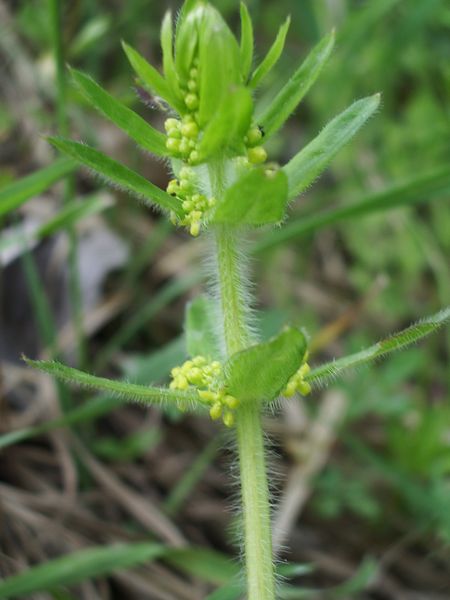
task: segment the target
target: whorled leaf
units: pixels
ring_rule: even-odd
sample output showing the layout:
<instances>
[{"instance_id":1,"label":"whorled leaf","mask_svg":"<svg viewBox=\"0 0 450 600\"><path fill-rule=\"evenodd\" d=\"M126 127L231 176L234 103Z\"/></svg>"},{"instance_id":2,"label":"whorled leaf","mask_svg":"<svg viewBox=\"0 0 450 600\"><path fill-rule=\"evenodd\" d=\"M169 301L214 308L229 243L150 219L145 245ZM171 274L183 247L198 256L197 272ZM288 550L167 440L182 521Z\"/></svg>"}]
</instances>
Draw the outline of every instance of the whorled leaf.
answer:
<instances>
[{"instance_id":1,"label":"whorled leaf","mask_svg":"<svg viewBox=\"0 0 450 600\"><path fill-rule=\"evenodd\" d=\"M180 99L174 95L171 88L168 83L160 73L143 57L134 49L123 41L122 43L123 48L132 67L136 73L142 86L148 90L150 94L158 96L164 100L177 111L182 112L184 107Z\"/></svg>"},{"instance_id":2,"label":"whorled leaf","mask_svg":"<svg viewBox=\"0 0 450 600\"><path fill-rule=\"evenodd\" d=\"M328 59L334 46L335 35L333 31L326 36L314 47L305 60L293 74L266 109L261 114L257 114L256 120L263 130L267 139L279 130L296 108L300 102L315 82Z\"/></svg>"},{"instance_id":3,"label":"whorled leaf","mask_svg":"<svg viewBox=\"0 0 450 600\"><path fill-rule=\"evenodd\" d=\"M250 126L253 109L253 103L251 95L248 89L242 86L239 86L229 90L229 92L224 98L221 105L212 117L206 128L198 149L200 160L204 161L220 153L226 153L228 147L234 143L242 143L242 138Z\"/></svg>"},{"instance_id":4,"label":"whorled leaf","mask_svg":"<svg viewBox=\"0 0 450 600\"><path fill-rule=\"evenodd\" d=\"M249 85L250 89L255 89L273 68L278 61L280 57L284 47L287 34L290 24L290 17L288 17L281 27L280 27L276 38L268 52L263 60L253 73L250 80Z\"/></svg>"},{"instance_id":5,"label":"whorled leaf","mask_svg":"<svg viewBox=\"0 0 450 600\"><path fill-rule=\"evenodd\" d=\"M431 316L426 318L404 330L394 334L364 350L322 365L315 368L305 377L305 380L320 385L330 379L334 379L343 373L341 372L369 363L395 351L401 350L429 335L445 324L450 320L450 307L449 307Z\"/></svg>"},{"instance_id":6,"label":"whorled leaf","mask_svg":"<svg viewBox=\"0 0 450 600\"><path fill-rule=\"evenodd\" d=\"M247 7L245 3L241 1L240 8L241 29L240 50L241 76L244 84L246 83L251 69L253 58L254 43L253 24Z\"/></svg>"},{"instance_id":7,"label":"whorled leaf","mask_svg":"<svg viewBox=\"0 0 450 600\"><path fill-rule=\"evenodd\" d=\"M123 131L139 145L146 150L160 156L167 156L168 154L165 143L167 137L152 127L141 117L136 113L118 101L96 83L90 76L71 68L71 73L74 80L84 96L89 102L93 106L101 113Z\"/></svg>"},{"instance_id":8,"label":"whorled leaf","mask_svg":"<svg viewBox=\"0 0 450 600\"><path fill-rule=\"evenodd\" d=\"M192 66L195 53L198 47L199 31L200 25L204 16L205 6L196 0L187 0L184 4L181 10L176 29L175 44L175 62L176 70L181 81L185 84L189 79L189 73Z\"/></svg>"},{"instance_id":9,"label":"whorled leaf","mask_svg":"<svg viewBox=\"0 0 450 600\"><path fill-rule=\"evenodd\" d=\"M49 137L47 140L59 150L97 173L113 184L143 199L143 200L158 206L163 209L172 211L181 216L181 209L179 201L162 190L132 170L95 149L84 144L63 138L57 137Z\"/></svg>"},{"instance_id":10,"label":"whorled leaf","mask_svg":"<svg viewBox=\"0 0 450 600\"><path fill-rule=\"evenodd\" d=\"M200 68L198 120L201 128L210 122L223 105L231 91L240 85L240 56L239 47L235 38L228 26L218 11L210 5L205 5L203 18L200 26L199 37L199 46L198 51Z\"/></svg>"},{"instance_id":11,"label":"whorled leaf","mask_svg":"<svg viewBox=\"0 0 450 600\"><path fill-rule=\"evenodd\" d=\"M232 355L225 365L225 384L228 392L243 402L257 402L270 401L277 397L292 376L299 368L306 353L307 343L305 336L300 330L288 327L277 336L269 341L252 346L247 349Z\"/></svg>"},{"instance_id":12,"label":"whorled leaf","mask_svg":"<svg viewBox=\"0 0 450 600\"><path fill-rule=\"evenodd\" d=\"M37 361L31 360L25 357L24 359L28 365L39 370L49 374L59 379L85 388L105 391L124 398L130 401L148 404L162 404L166 403L188 407L194 407L198 405L196 392L183 391L139 385L117 380L111 380L106 378L95 376L90 374L54 361Z\"/></svg>"},{"instance_id":13,"label":"whorled leaf","mask_svg":"<svg viewBox=\"0 0 450 600\"><path fill-rule=\"evenodd\" d=\"M280 222L284 217L288 196L288 184L286 174L281 170L272 170L265 167L251 169L226 190L224 196L216 208L211 219L212 223L224 223L238 225L251 225L256 226Z\"/></svg>"},{"instance_id":14,"label":"whorled leaf","mask_svg":"<svg viewBox=\"0 0 450 600\"><path fill-rule=\"evenodd\" d=\"M163 56L163 69L166 80L171 90L172 95L177 98L181 97L178 76L176 70L174 58L173 37L173 32L172 15L171 11L167 11L164 17L161 29L161 45Z\"/></svg>"},{"instance_id":15,"label":"whorled leaf","mask_svg":"<svg viewBox=\"0 0 450 600\"><path fill-rule=\"evenodd\" d=\"M288 162L283 168L288 177L289 185L289 199L294 198L308 187L328 165L337 153L356 133L367 120L378 108L380 100L380 94L375 95L357 101L330 122L319 135Z\"/></svg>"}]
</instances>

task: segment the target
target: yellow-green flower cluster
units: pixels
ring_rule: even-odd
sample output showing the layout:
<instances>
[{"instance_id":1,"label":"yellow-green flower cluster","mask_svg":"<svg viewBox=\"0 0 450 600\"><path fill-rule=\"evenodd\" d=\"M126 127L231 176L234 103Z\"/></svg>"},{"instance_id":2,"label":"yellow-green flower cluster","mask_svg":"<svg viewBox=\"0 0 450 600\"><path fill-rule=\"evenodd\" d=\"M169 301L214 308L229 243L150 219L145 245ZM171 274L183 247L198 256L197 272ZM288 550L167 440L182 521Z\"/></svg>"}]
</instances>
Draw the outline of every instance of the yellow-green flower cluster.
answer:
<instances>
[{"instance_id":1,"label":"yellow-green flower cluster","mask_svg":"<svg viewBox=\"0 0 450 600\"><path fill-rule=\"evenodd\" d=\"M239 403L238 399L226 393L225 390L220 388L220 383L222 372L222 366L218 361L208 362L206 358L202 356L198 356L177 367L173 368L171 372L172 380L169 387L173 389L186 390L191 387L197 388L199 399L208 406L210 415L213 420L217 420L221 418L226 426L231 427L234 423L234 410L238 407Z\"/></svg>"},{"instance_id":2,"label":"yellow-green flower cluster","mask_svg":"<svg viewBox=\"0 0 450 600\"><path fill-rule=\"evenodd\" d=\"M247 133L244 138L244 142L247 147L247 158L250 164L258 165L264 163L267 159L267 153L263 146L260 143L263 137L263 133L261 129L257 126L252 126Z\"/></svg>"},{"instance_id":3,"label":"yellow-green flower cluster","mask_svg":"<svg viewBox=\"0 0 450 600\"><path fill-rule=\"evenodd\" d=\"M306 361L308 356L305 356L305 360L298 370L290 379L283 391L283 395L286 397L290 397L294 396L297 392L304 396L308 395L311 391L311 385L304 379L306 375L310 372L310 366Z\"/></svg>"},{"instance_id":4,"label":"yellow-green flower cluster","mask_svg":"<svg viewBox=\"0 0 450 600\"><path fill-rule=\"evenodd\" d=\"M197 116L197 110L199 105L198 88L198 69L197 67L198 59L194 59L193 66L190 70L186 88L183 91L184 97L183 97L186 108L186 112L181 119L169 118L165 121L164 126L167 133L167 137L166 146L169 151L190 164L197 164L199 157L197 146L199 135L199 128Z\"/></svg>"},{"instance_id":5,"label":"yellow-green flower cluster","mask_svg":"<svg viewBox=\"0 0 450 600\"><path fill-rule=\"evenodd\" d=\"M194 163L198 160L197 141L198 141L199 129L194 116L191 114L185 114L182 119L170 118L166 119L164 126L167 133L167 137L166 146L169 151L180 158L190 163Z\"/></svg>"},{"instance_id":6,"label":"yellow-green flower cluster","mask_svg":"<svg viewBox=\"0 0 450 600\"><path fill-rule=\"evenodd\" d=\"M188 167L183 167L179 173L179 179L174 179L170 181L167 187L167 192L179 198L182 203L182 208L185 214L180 220L174 212L171 213L171 221L176 225L186 226L189 230L192 236L198 236L201 228L201 222L206 211L214 206L215 202L214 198L208 199L205 195L197 193L197 189L194 170Z\"/></svg>"}]
</instances>

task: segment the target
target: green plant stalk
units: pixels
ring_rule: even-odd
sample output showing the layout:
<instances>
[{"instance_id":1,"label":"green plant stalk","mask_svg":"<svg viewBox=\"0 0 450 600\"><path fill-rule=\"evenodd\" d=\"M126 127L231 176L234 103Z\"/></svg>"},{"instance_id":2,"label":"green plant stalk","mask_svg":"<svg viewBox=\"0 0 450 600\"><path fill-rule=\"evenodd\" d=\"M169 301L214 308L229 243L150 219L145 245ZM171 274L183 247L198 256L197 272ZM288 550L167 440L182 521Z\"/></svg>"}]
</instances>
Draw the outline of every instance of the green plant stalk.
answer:
<instances>
[{"instance_id":1,"label":"green plant stalk","mask_svg":"<svg viewBox=\"0 0 450 600\"><path fill-rule=\"evenodd\" d=\"M264 440L261 422L260 405L256 403L244 403L236 413L236 434L240 467L241 496L244 522L244 543L247 579L248 600L275 600L275 578L273 565L269 494L265 460ZM240 277L236 247L236 232L224 227L217 230L216 236L221 306L223 318L225 345L228 357L245 348L249 338L248 328L245 322L245 311L240 293Z\"/></svg>"},{"instance_id":2,"label":"green plant stalk","mask_svg":"<svg viewBox=\"0 0 450 600\"><path fill-rule=\"evenodd\" d=\"M275 577L272 553L272 542L269 493L265 457L264 439L261 421L261 409L259 403L244 403L238 410L236 416L236 436L240 468L241 497L244 526L244 546L246 569L247 593L248 600L275 600ZM237 246L239 233L229 225L216 228L216 243L218 278L223 326L223 340L227 357L246 348L252 342L246 318L246 308L244 304L245 281L241 266L241 260ZM213 192L218 197L223 193L222 176L222 165L214 165L209 168Z\"/></svg>"}]
</instances>

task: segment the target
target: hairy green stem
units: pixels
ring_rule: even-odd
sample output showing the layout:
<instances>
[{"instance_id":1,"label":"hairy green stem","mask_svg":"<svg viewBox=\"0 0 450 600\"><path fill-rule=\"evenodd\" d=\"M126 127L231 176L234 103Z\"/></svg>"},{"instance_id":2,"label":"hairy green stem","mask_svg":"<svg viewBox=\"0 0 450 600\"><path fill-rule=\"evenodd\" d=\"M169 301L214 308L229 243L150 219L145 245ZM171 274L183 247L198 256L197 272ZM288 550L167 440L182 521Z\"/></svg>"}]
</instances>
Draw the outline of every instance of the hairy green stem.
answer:
<instances>
[{"instance_id":1,"label":"hairy green stem","mask_svg":"<svg viewBox=\"0 0 450 600\"><path fill-rule=\"evenodd\" d=\"M265 458L264 440L261 422L261 406L257 403L246 403L238 409L236 417L236 434L240 467L241 495L244 525L244 543L248 600L275 600L275 580L272 553L272 545L269 494ZM249 346L251 338L246 318L247 308L245 304L245 274L241 269L242 261L237 248L238 232L230 227L224 226L216 228L216 239L218 276L225 348L227 357ZM221 172L216 168L211 175L212 188L217 197L221 196Z\"/></svg>"}]
</instances>

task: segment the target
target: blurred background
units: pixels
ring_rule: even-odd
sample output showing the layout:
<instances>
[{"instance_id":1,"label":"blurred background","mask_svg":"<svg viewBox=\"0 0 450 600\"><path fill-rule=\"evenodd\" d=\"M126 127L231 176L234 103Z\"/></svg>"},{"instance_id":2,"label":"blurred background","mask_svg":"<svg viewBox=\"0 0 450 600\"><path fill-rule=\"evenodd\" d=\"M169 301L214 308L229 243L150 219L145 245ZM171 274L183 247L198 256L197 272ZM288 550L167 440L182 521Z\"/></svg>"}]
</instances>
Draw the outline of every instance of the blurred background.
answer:
<instances>
[{"instance_id":1,"label":"blurred background","mask_svg":"<svg viewBox=\"0 0 450 600\"><path fill-rule=\"evenodd\" d=\"M74 0L67 2L47 1L0 0L0 258L1 262L0 381L0 577L6 577L60 556L93 546L114 549L116 543L154 542L166 549L158 560L98 563L71 562L79 577L47 580L40 592L32 574L18 598L201 600L233 576L239 551L233 534L236 468L232 448L220 427L203 418L126 405L120 399L73 390L25 367L19 356L58 358L97 374L143 383L165 383L171 367L184 360L183 305L200 292L205 244L175 230L133 198L110 189L56 155L42 136L57 132L86 141L165 188L169 177L163 164L143 154L120 131L93 111L65 78L65 62L87 72L116 97L160 128L165 115L140 103L133 88L133 76L119 44L122 38L160 67L159 26L166 9L179 10L179 2L144 0ZM288 229L254 234L254 271L263 335L270 336L287 320L306 327L312 339L311 365L356 351L450 303L450 187L450 5L444 0L276 0L247 0L257 35L257 58L263 58L287 13L293 18L284 55L259 96L262 103L271 96L321 37L336 26L337 48L319 80L283 130L268 146L270 157L284 163L355 99L382 91L382 107L309 191L294 203ZM387 600L442 600L450 598L450 409L448 401L448 362L450 335L448 329L370 369L359 371L302 401L291 401L264 421L273 449L271 470L275 502L275 536L292 584L282 598L345 598ZM238 0L213 0L237 34L239 30Z\"/></svg>"}]
</instances>

